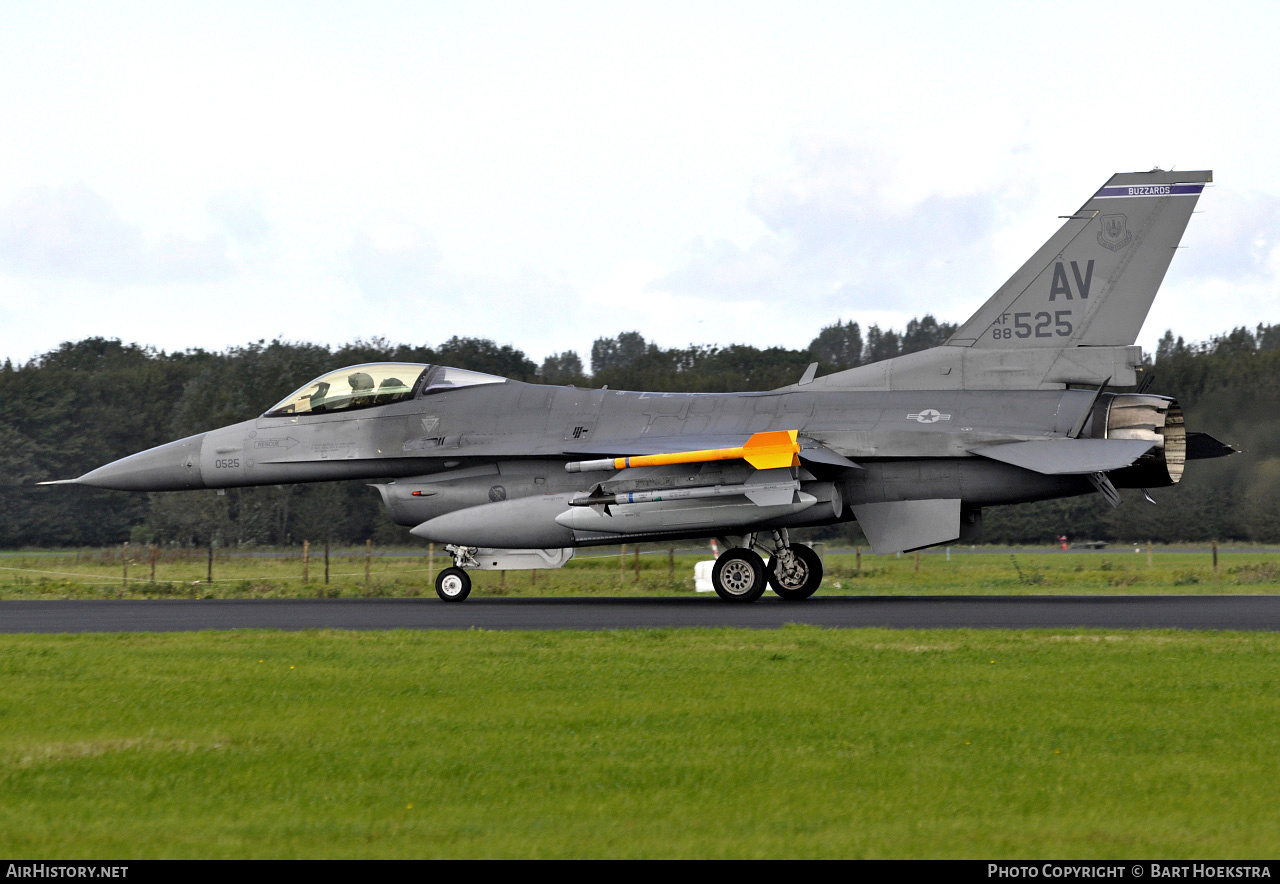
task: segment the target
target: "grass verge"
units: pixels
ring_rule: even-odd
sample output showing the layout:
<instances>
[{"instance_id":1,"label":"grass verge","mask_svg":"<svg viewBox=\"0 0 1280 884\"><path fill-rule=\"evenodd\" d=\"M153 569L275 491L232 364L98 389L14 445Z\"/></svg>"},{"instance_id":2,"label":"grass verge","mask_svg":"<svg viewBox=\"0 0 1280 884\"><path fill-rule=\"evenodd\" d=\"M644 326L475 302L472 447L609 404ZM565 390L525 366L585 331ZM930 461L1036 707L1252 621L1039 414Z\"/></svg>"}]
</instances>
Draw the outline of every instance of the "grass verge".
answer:
<instances>
[{"instance_id":1,"label":"grass verge","mask_svg":"<svg viewBox=\"0 0 1280 884\"><path fill-rule=\"evenodd\" d=\"M432 576L452 562L442 553L432 559L406 551L382 551L370 559L367 581L363 549L335 551L327 583L322 560L313 556L304 582L302 560L296 551L216 556L212 583L203 550L166 550L158 556L153 580L147 550L137 550L125 580L125 557L119 548L54 554L12 553L0 558L0 599L115 598L167 598L396 597L434 595ZM1081 553L933 552L919 556L828 555L825 561L826 575L820 592L825 595L1007 594L1259 594L1280 592L1280 565L1274 555L1260 552L1225 552L1216 571L1208 554L1159 548L1148 561L1145 551ZM559 571L472 571L475 596L644 596L694 593L693 564L709 553L668 557L666 548L649 548L638 558L631 547L623 557L616 550L588 549Z\"/></svg>"},{"instance_id":2,"label":"grass verge","mask_svg":"<svg viewBox=\"0 0 1280 884\"><path fill-rule=\"evenodd\" d=\"M1280 635L1184 632L823 630L791 626L780 630L652 630L594 633L280 632L0 637L0 854L12 857L852 857L1235 858L1279 853Z\"/></svg>"}]
</instances>

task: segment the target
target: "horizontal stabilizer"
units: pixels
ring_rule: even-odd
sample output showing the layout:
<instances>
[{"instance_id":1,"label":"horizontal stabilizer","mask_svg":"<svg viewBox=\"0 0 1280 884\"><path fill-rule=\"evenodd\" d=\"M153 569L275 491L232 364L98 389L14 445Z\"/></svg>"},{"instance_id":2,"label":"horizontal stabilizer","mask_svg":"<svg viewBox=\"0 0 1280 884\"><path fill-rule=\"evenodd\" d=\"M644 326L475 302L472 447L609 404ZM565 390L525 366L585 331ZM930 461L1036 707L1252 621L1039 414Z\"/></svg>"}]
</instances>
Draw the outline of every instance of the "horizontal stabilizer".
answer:
<instances>
[{"instance_id":1,"label":"horizontal stabilizer","mask_svg":"<svg viewBox=\"0 0 1280 884\"><path fill-rule=\"evenodd\" d=\"M1153 447L1154 443L1146 440L1112 439L1045 439L1003 444L974 449L970 453L1016 466L1046 475L1085 475L1119 469L1130 466Z\"/></svg>"},{"instance_id":2,"label":"horizontal stabilizer","mask_svg":"<svg viewBox=\"0 0 1280 884\"><path fill-rule=\"evenodd\" d=\"M860 504L852 507L859 526L871 544L874 553L881 554L909 551L957 540L960 534L961 504L960 499L932 499Z\"/></svg>"},{"instance_id":3,"label":"horizontal stabilizer","mask_svg":"<svg viewBox=\"0 0 1280 884\"><path fill-rule=\"evenodd\" d=\"M1237 449L1230 445L1222 442L1207 433L1199 432L1187 432L1186 437L1186 460L1192 460L1222 457L1237 453Z\"/></svg>"}]
</instances>

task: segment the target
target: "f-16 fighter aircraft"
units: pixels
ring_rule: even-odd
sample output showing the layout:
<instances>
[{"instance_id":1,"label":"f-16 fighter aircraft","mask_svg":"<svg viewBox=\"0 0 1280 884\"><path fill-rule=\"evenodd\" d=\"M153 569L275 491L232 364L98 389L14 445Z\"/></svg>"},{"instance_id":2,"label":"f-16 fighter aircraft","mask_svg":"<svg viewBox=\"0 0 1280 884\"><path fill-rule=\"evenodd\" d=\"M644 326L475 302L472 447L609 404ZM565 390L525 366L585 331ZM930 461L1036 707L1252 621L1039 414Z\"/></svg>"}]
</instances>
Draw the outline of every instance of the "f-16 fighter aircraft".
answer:
<instances>
[{"instance_id":1,"label":"f-16 fighter aircraft","mask_svg":"<svg viewBox=\"0 0 1280 884\"><path fill-rule=\"evenodd\" d=\"M1210 173L1156 171L1113 175L943 346L819 377L813 364L793 386L767 392L712 394L651 393L528 384L442 365L378 363L341 368L305 384L258 417L135 454L65 482L115 489L160 491L358 479L374 480L392 518L421 538L444 544L455 560L435 581L438 595L459 602L471 592L470 569L560 568L581 546L717 537L726 549L713 566L713 588L726 602L753 602L769 587L784 600L806 599L820 587L823 565L812 549L789 538L790 529L856 520L876 553L895 553L968 539L977 533L985 507L1094 493L1118 505L1119 489L1176 485L1188 460L1232 453L1208 435L1186 432L1180 405L1169 397L1107 390L1137 385L1142 352L1134 342Z\"/></svg>"}]
</instances>

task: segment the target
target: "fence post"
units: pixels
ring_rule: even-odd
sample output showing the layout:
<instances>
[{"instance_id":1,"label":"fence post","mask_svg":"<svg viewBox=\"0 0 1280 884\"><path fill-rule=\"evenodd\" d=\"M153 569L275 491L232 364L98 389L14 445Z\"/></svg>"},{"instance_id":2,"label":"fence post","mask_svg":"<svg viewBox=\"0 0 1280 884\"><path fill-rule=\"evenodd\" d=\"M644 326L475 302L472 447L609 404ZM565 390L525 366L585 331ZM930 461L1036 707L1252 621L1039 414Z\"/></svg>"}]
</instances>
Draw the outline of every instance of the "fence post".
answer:
<instances>
[{"instance_id":1,"label":"fence post","mask_svg":"<svg viewBox=\"0 0 1280 884\"><path fill-rule=\"evenodd\" d=\"M1213 570L1216 574L1218 570L1218 542L1215 538L1212 542L1212 552Z\"/></svg>"},{"instance_id":2,"label":"fence post","mask_svg":"<svg viewBox=\"0 0 1280 884\"><path fill-rule=\"evenodd\" d=\"M304 540L302 557L303 571L303 580L304 584L309 584L309 549L310 547L309 540Z\"/></svg>"},{"instance_id":3,"label":"fence post","mask_svg":"<svg viewBox=\"0 0 1280 884\"><path fill-rule=\"evenodd\" d=\"M125 541L122 549L123 569L123 589L127 592L128 585L129 547L129 542Z\"/></svg>"},{"instance_id":4,"label":"fence post","mask_svg":"<svg viewBox=\"0 0 1280 884\"><path fill-rule=\"evenodd\" d=\"M207 583L211 585L213 581L213 568L214 552L212 539L210 539L207 549Z\"/></svg>"},{"instance_id":5,"label":"fence post","mask_svg":"<svg viewBox=\"0 0 1280 884\"><path fill-rule=\"evenodd\" d=\"M366 539L366 546L365 569L365 584L367 590L370 584L371 556L371 539Z\"/></svg>"},{"instance_id":6,"label":"fence post","mask_svg":"<svg viewBox=\"0 0 1280 884\"><path fill-rule=\"evenodd\" d=\"M621 545L620 562L620 582L625 583L626 564L625 560L627 549L626 543Z\"/></svg>"},{"instance_id":7,"label":"fence post","mask_svg":"<svg viewBox=\"0 0 1280 884\"><path fill-rule=\"evenodd\" d=\"M856 548L856 571L860 573L861 569L861 564L862 552L860 546Z\"/></svg>"},{"instance_id":8,"label":"fence post","mask_svg":"<svg viewBox=\"0 0 1280 884\"><path fill-rule=\"evenodd\" d=\"M324 549L324 582L325 586L328 586L330 582L330 541L326 538Z\"/></svg>"},{"instance_id":9,"label":"fence post","mask_svg":"<svg viewBox=\"0 0 1280 884\"><path fill-rule=\"evenodd\" d=\"M155 545L151 545L149 550L150 558L150 580L151 584L155 584L156 580L155 575L156 571L157 553L157 548Z\"/></svg>"}]
</instances>

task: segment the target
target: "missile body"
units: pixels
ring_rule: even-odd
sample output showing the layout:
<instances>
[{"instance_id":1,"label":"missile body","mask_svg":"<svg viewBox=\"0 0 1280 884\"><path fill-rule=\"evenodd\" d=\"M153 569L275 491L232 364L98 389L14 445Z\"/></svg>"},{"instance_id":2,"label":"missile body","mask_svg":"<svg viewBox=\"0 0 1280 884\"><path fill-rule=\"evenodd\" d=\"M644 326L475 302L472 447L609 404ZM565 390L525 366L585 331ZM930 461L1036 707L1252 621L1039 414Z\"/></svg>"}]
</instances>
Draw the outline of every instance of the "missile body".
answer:
<instances>
[{"instance_id":1,"label":"missile body","mask_svg":"<svg viewBox=\"0 0 1280 884\"><path fill-rule=\"evenodd\" d=\"M572 462L566 464L567 472L612 471L637 467L706 462L720 460L744 459L759 470L798 466L798 454L801 448L797 440L798 430L757 432L741 447L711 449Z\"/></svg>"},{"instance_id":2,"label":"missile body","mask_svg":"<svg viewBox=\"0 0 1280 884\"><path fill-rule=\"evenodd\" d=\"M687 532L691 530L726 531L762 523L805 511L818 502L814 495L791 488L785 489L791 502L763 506L743 498L745 486L730 486L734 492L719 499L669 499L619 506L606 513L603 506L572 505L554 518L558 525L578 531L624 535L669 532Z\"/></svg>"},{"instance_id":3,"label":"missile body","mask_svg":"<svg viewBox=\"0 0 1280 884\"><path fill-rule=\"evenodd\" d=\"M799 483L796 479L783 482L753 483L742 485L723 485L616 493L594 492L590 495L569 500L570 505L579 507L624 505L668 501L699 499L727 496L746 496L758 505L791 502L795 491L799 491Z\"/></svg>"}]
</instances>

